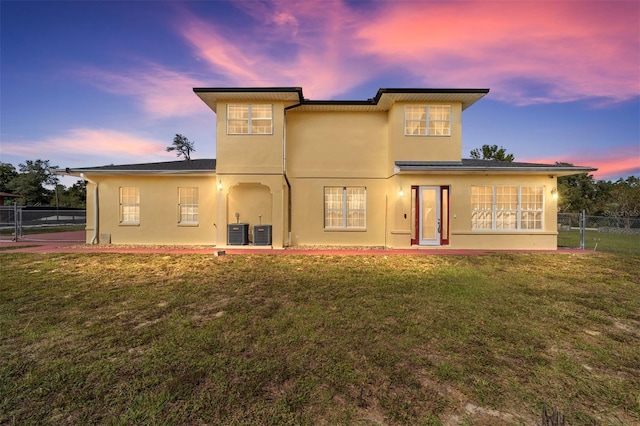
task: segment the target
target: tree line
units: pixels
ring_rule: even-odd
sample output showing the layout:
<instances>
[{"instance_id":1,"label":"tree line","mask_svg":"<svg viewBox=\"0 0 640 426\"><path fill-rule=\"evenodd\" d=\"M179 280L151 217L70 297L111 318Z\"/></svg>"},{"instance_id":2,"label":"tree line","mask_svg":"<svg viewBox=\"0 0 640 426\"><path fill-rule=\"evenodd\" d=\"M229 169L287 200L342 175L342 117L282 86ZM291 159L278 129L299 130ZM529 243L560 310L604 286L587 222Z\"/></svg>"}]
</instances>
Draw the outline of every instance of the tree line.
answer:
<instances>
[{"instance_id":1,"label":"tree line","mask_svg":"<svg viewBox=\"0 0 640 426\"><path fill-rule=\"evenodd\" d=\"M59 168L48 161L39 159L34 161L30 160L20 163L17 170L12 164L0 162L0 192L16 195L15 203L27 206L44 206L86 208L86 185L83 180L79 180L70 187L66 187L59 182L59 178L54 171Z\"/></svg>"}]
</instances>

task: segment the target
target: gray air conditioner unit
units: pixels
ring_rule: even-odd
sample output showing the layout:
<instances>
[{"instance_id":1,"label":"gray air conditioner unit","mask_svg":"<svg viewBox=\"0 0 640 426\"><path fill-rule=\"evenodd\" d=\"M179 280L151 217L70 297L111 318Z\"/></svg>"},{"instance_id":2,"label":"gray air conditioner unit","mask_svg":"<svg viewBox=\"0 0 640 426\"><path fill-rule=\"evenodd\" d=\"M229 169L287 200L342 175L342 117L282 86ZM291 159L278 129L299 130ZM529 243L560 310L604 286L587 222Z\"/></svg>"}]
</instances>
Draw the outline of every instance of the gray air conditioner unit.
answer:
<instances>
[{"instance_id":1,"label":"gray air conditioner unit","mask_svg":"<svg viewBox=\"0 0 640 426\"><path fill-rule=\"evenodd\" d=\"M234 224L228 224L228 245L248 245L249 241L248 234L249 228L249 224L245 223L238 223Z\"/></svg>"},{"instance_id":2,"label":"gray air conditioner unit","mask_svg":"<svg viewBox=\"0 0 640 426\"><path fill-rule=\"evenodd\" d=\"M272 244L272 225L255 225L253 233L253 241L254 245L267 246Z\"/></svg>"}]
</instances>

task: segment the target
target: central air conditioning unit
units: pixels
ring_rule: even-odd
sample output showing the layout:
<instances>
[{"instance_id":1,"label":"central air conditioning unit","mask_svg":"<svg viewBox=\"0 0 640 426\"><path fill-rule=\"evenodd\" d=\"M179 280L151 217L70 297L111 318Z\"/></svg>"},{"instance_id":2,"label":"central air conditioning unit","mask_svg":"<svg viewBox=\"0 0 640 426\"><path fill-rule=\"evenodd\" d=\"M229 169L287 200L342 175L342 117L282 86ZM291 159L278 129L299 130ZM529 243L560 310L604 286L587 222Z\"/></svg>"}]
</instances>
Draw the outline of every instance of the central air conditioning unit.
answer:
<instances>
[{"instance_id":1,"label":"central air conditioning unit","mask_svg":"<svg viewBox=\"0 0 640 426\"><path fill-rule=\"evenodd\" d=\"M237 223L233 224L228 224L228 238L227 245L248 245L249 241L249 224L245 223Z\"/></svg>"},{"instance_id":2,"label":"central air conditioning unit","mask_svg":"<svg viewBox=\"0 0 640 426\"><path fill-rule=\"evenodd\" d=\"M254 245L267 246L272 245L272 225L255 225L253 233L253 241Z\"/></svg>"}]
</instances>

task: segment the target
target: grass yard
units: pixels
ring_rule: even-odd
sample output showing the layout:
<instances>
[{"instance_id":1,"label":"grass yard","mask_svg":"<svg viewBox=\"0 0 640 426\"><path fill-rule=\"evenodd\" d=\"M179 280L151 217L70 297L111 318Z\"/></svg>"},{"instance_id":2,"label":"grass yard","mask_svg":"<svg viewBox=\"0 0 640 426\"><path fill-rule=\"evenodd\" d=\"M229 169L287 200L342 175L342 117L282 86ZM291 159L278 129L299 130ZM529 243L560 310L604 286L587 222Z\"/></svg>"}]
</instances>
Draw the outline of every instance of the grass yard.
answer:
<instances>
[{"instance_id":1,"label":"grass yard","mask_svg":"<svg viewBox=\"0 0 640 426\"><path fill-rule=\"evenodd\" d=\"M640 235L621 234L611 233L601 233L597 231L586 231L585 236L585 250L598 251L602 251L611 253L640 255ZM580 230L573 230L571 231L558 231L558 247L580 248Z\"/></svg>"},{"instance_id":2,"label":"grass yard","mask_svg":"<svg viewBox=\"0 0 640 426\"><path fill-rule=\"evenodd\" d=\"M206 255L62 254L40 255L0 253L0 424L32 425L99 424L215 425L220 424L369 424L486 425L537 424L544 405L564 413L568 424L631 425L640 421L640 256L613 255L495 254L484 256L326 256Z\"/></svg>"}]
</instances>

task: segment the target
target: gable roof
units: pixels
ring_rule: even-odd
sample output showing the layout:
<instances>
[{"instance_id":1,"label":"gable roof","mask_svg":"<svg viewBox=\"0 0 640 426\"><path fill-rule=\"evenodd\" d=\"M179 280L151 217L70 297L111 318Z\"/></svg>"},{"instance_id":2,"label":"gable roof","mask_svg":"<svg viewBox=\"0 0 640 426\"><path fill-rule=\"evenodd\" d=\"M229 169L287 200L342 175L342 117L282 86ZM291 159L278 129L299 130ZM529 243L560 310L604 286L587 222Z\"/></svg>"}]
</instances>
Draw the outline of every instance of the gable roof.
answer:
<instances>
[{"instance_id":1,"label":"gable roof","mask_svg":"<svg viewBox=\"0 0 640 426\"><path fill-rule=\"evenodd\" d=\"M63 174L96 173L109 174L115 173L120 174L199 174L215 173L216 167L216 159L195 159L193 160L186 160L163 162L159 162L117 165L111 165L92 167L59 169L55 172Z\"/></svg>"},{"instance_id":2,"label":"gable roof","mask_svg":"<svg viewBox=\"0 0 640 426\"><path fill-rule=\"evenodd\" d=\"M399 173L448 173L469 174L476 173L509 174L523 173L530 174L546 174L558 176L563 176L596 171L597 168L582 166L572 166L564 164L548 164L517 162L510 162L493 160L477 159L463 159L459 162L431 162L409 161L399 161L395 162L396 170Z\"/></svg>"},{"instance_id":3,"label":"gable roof","mask_svg":"<svg viewBox=\"0 0 640 426\"><path fill-rule=\"evenodd\" d=\"M461 102L463 111L487 94L489 89L430 88L380 88L374 97L366 100L310 100L304 98L301 87L250 87L246 88L236 87L229 88L219 87L193 88L194 93L202 99L213 111L217 112L217 101L234 102L265 101L266 102L283 101L287 110L310 111L386 111L396 102Z\"/></svg>"}]
</instances>

